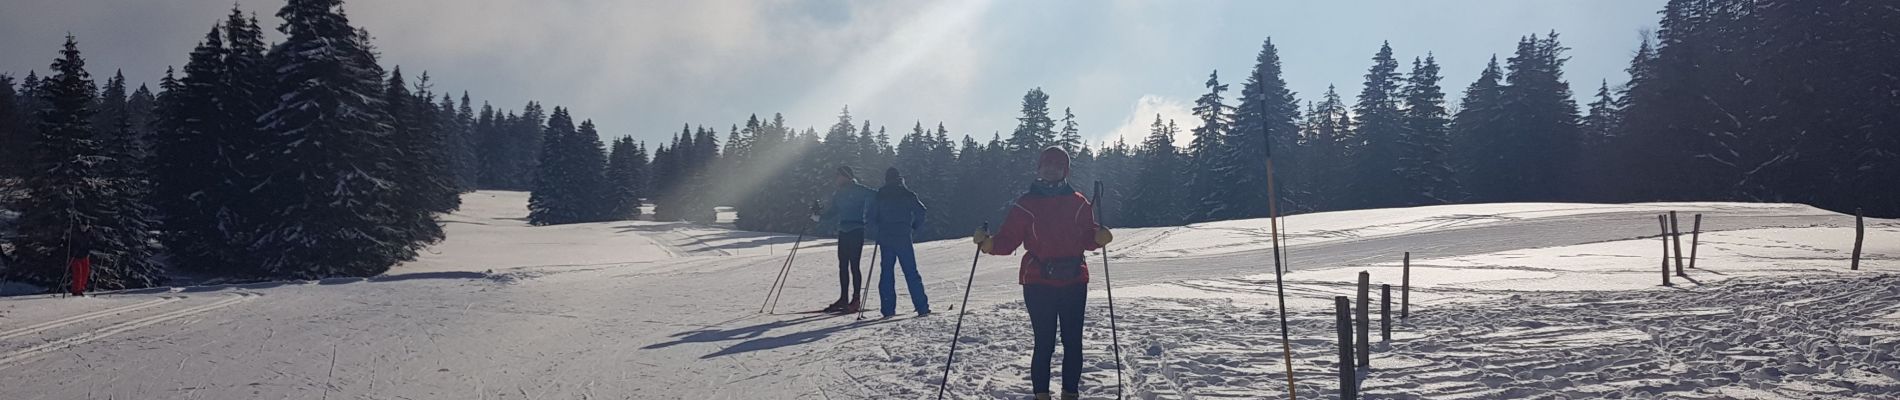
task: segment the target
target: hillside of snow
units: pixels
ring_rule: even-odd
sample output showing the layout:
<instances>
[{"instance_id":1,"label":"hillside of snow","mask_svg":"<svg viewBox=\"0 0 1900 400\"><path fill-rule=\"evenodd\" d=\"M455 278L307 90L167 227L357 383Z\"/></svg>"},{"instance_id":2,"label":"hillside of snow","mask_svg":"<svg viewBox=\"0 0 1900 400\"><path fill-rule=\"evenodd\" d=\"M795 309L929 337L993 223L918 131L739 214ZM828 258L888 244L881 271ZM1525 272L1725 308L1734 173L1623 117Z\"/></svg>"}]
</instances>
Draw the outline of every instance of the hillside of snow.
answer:
<instances>
[{"instance_id":1,"label":"hillside of snow","mask_svg":"<svg viewBox=\"0 0 1900 400\"><path fill-rule=\"evenodd\" d=\"M919 259L937 315L884 320L807 314L836 298L835 243L827 239L735 231L721 227L639 221L536 227L525 224L525 192L477 192L464 196L464 210L444 218L449 239L379 278L150 289L79 298L37 296L0 299L0 384L9 399L134 398L420 398L847 399L931 398L937 388L974 250L965 239L918 244ZM1286 218L1287 289L1296 385L1304 399L1333 396L1337 380L1332 295L1351 295L1360 270L1377 283L1398 284L1401 254L1412 252L1411 318L1395 323L1391 342L1375 343L1363 393L1378 398L1877 398L1900 394L1900 221L1870 219L1861 271L1846 270L1854 218L1809 207L1783 204L1678 203L1625 205L1523 204L1462 205L1310 214ZM1243 220L1164 228L1123 229L1108 250L1129 396L1144 399L1253 399L1285 396L1286 385L1266 220ZM1027 398L1030 337L1012 257L981 257L949 386L952 399ZM1655 214L1668 210L1705 215L1696 265L1670 287L1659 286L1662 259ZM1104 279L1096 279L1089 312L1084 398L1115 398ZM761 301L795 242L800 248L776 314L760 314Z\"/></svg>"}]
</instances>

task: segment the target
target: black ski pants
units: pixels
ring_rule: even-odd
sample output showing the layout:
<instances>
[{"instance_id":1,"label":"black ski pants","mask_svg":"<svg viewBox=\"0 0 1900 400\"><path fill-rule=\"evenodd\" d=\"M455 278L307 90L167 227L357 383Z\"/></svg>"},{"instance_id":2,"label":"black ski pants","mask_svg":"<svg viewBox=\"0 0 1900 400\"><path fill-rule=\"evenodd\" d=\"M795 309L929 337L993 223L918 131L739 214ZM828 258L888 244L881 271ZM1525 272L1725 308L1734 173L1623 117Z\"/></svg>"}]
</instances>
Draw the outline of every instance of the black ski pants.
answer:
<instances>
[{"instance_id":1,"label":"black ski pants","mask_svg":"<svg viewBox=\"0 0 1900 400\"><path fill-rule=\"evenodd\" d=\"M1031 320L1034 341L1030 374L1034 393L1050 393L1051 365L1059 330L1063 348L1062 375L1062 393L1078 393L1083 361L1082 347L1083 319L1086 301L1087 285L1082 283L1061 287L1034 285L1023 285L1025 304Z\"/></svg>"},{"instance_id":2,"label":"black ski pants","mask_svg":"<svg viewBox=\"0 0 1900 400\"><path fill-rule=\"evenodd\" d=\"M865 230L861 228L838 233L838 254L840 295L838 299L839 302L858 301L857 296L863 283L861 265L865 236Z\"/></svg>"}]
</instances>

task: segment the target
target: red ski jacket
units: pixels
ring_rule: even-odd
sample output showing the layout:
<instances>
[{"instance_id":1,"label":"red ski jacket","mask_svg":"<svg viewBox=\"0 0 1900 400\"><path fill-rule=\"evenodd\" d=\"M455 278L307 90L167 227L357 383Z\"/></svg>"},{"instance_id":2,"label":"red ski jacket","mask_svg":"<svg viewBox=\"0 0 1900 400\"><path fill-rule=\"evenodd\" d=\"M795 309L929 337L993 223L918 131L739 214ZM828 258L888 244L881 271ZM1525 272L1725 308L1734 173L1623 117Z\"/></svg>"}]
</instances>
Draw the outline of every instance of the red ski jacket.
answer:
<instances>
[{"instance_id":1,"label":"red ski jacket","mask_svg":"<svg viewBox=\"0 0 1900 400\"><path fill-rule=\"evenodd\" d=\"M1019 270L1019 283L1023 285L1064 286L1087 283L1089 278L1086 261L1082 261L1079 275L1069 279L1054 279L1043 276L1041 262L1046 260L1073 259L1085 259L1084 252L1100 248L1093 239L1098 226L1093 214L1093 206L1084 196L1065 184L1054 190L1032 190L1020 197L1013 203L1001 229L992 239L991 255L1011 255L1019 246L1027 249Z\"/></svg>"}]
</instances>

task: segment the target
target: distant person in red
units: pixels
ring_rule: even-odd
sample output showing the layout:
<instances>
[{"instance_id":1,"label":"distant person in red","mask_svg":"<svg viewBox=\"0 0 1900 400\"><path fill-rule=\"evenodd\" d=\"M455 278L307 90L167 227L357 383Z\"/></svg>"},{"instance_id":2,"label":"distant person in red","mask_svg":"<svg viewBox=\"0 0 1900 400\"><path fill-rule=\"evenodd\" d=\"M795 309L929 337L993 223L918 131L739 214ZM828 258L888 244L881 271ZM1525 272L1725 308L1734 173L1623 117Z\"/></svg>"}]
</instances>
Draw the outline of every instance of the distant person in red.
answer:
<instances>
[{"instance_id":1,"label":"distant person in red","mask_svg":"<svg viewBox=\"0 0 1900 400\"><path fill-rule=\"evenodd\" d=\"M94 249L90 228L82 226L79 232L69 242L68 257L70 284L69 293L74 296L83 296L88 286L91 269L91 254Z\"/></svg>"},{"instance_id":2,"label":"distant person in red","mask_svg":"<svg viewBox=\"0 0 1900 400\"><path fill-rule=\"evenodd\" d=\"M1019 283L1023 286L1025 305L1031 320L1034 342L1030 372L1035 399L1050 400L1051 363L1059 330L1063 351L1061 399L1078 399L1082 360L1082 330L1089 276L1084 255L1086 251L1098 249L1112 241L1112 234L1094 220L1092 203L1066 181L1070 168L1070 158L1062 149L1051 147L1042 152L1038 162L1037 179L1025 194L1015 200L1000 231L993 237L980 230L973 236L981 252L993 255L1011 255L1019 246L1026 249L1019 271Z\"/></svg>"}]
</instances>

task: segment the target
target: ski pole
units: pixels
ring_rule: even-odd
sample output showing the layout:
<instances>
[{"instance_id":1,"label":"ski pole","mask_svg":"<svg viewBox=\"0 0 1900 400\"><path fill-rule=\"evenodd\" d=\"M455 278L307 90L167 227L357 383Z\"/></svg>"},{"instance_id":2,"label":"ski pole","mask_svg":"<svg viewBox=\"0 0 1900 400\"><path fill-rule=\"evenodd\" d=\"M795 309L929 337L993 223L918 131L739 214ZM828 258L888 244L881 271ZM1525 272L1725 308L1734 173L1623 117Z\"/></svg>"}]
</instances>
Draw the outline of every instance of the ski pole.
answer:
<instances>
[{"instance_id":1,"label":"ski pole","mask_svg":"<svg viewBox=\"0 0 1900 400\"><path fill-rule=\"evenodd\" d=\"M1112 288L1112 279L1110 276L1108 250L1104 244L1102 248L1104 285L1107 290L1109 309L1109 318L1111 329L1112 350L1115 361L1117 376L1117 399L1123 399L1124 385L1122 358L1119 353L1120 348ZM1097 203L1093 208L1098 226L1105 227L1102 216L1102 207L1101 207L1103 188L1102 181L1094 181L1094 198Z\"/></svg>"},{"instance_id":2,"label":"ski pole","mask_svg":"<svg viewBox=\"0 0 1900 400\"><path fill-rule=\"evenodd\" d=\"M765 300L762 303L759 313L763 313L767 312L767 305L772 303L775 296L782 291L784 281L799 249L803 238L807 232L801 232L795 242L794 246L790 251L786 260L782 265L780 270L773 284L768 290Z\"/></svg>"},{"instance_id":3,"label":"ski pole","mask_svg":"<svg viewBox=\"0 0 1900 400\"><path fill-rule=\"evenodd\" d=\"M771 298L771 304L768 313L776 313L776 305L782 297L782 293L789 283L789 271L794 262L799 249L795 248L788 257L788 258L779 279L780 283ZM802 242L802 234L799 241Z\"/></svg>"},{"instance_id":4,"label":"ski pole","mask_svg":"<svg viewBox=\"0 0 1900 400\"><path fill-rule=\"evenodd\" d=\"M970 274L965 286L965 291L962 302L963 307L959 311L953 334L951 345L937 395L937 400L943 399L948 380L950 369L954 362L954 357L960 336L960 331L964 316L967 311L967 306L978 262L983 253L980 244L973 259ZM987 234L989 225L986 221L979 229Z\"/></svg>"},{"instance_id":5,"label":"ski pole","mask_svg":"<svg viewBox=\"0 0 1900 400\"><path fill-rule=\"evenodd\" d=\"M858 310L857 311L857 320L864 320L863 311L863 301L868 294L872 279L875 278L877 272L880 267L878 255L881 245L873 243L873 253L871 253L872 267L870 271L860 286Z\"/></svg>"}]
</instances>

